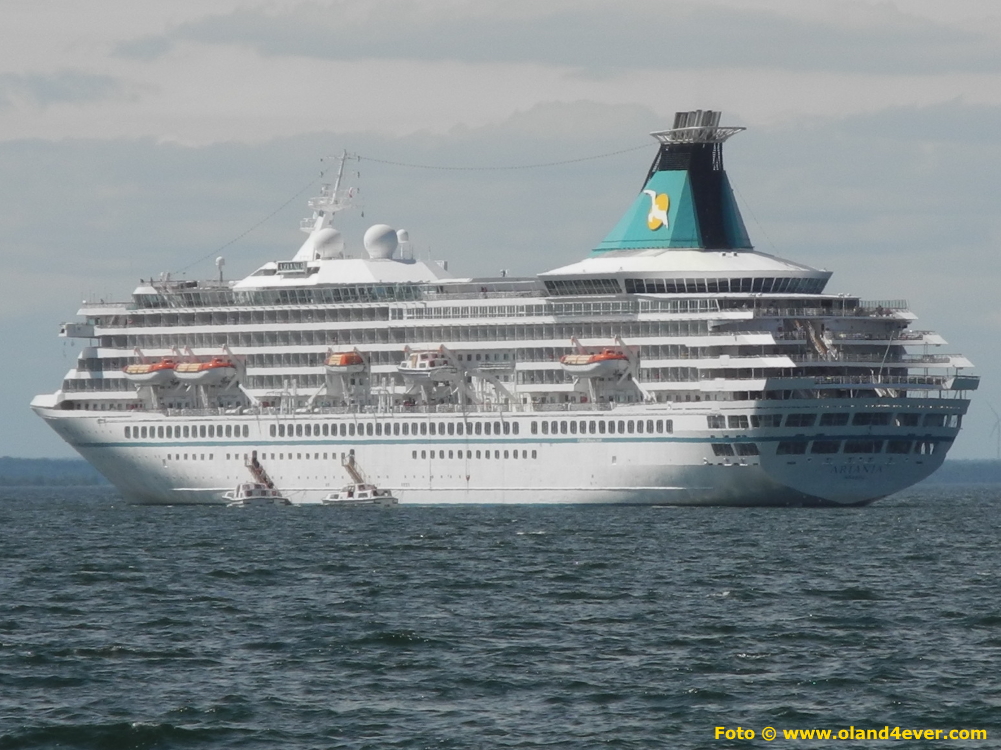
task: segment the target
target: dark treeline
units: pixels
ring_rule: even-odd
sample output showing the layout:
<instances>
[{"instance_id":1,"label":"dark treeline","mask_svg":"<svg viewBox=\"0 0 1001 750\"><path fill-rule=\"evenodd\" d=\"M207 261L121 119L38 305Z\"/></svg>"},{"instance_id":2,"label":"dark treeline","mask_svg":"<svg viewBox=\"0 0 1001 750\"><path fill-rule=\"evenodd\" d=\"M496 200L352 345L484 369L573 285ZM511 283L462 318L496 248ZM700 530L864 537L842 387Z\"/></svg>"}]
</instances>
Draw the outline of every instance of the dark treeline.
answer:
<instances>
[{"instance_id":1,"label":"dark treeline","mask_svg":"<svg viewBox=\"0 0 1001 750\"><path fill-rule=\"evenodd\" d=\"M92 466L82 459L35 459L0 457L0 486L83 486L104 485L108 483Z\"/></svg>"}]
</instances>

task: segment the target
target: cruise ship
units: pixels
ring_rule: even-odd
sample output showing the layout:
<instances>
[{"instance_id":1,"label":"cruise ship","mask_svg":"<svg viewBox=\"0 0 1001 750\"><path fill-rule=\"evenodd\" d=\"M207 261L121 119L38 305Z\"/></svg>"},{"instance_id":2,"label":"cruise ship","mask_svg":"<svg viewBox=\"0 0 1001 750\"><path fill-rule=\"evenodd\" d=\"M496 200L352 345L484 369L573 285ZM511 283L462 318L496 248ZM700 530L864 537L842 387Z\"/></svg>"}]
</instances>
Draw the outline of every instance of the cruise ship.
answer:
<instances>
[{"instance_id":1,"label":"cruise ship","mask_svg":"<svg viewBox=\"0 0 1001 750\"><path fill-rule=\"evenodd\" d=\"M513 503L856 506L866 504L919 482L941 465L956 436L978 380L964 356L941 353L942 336L916 327L904 300L868 300L826 290L831 273L754 250L723 166L722 144L744 128L721 126L719 111L678 112L670 129L652 133L658 149L641 189L613 229L581 261L529 277L460 278L449 274L447 264L418 258L405 231L378 223L363 233L364 252L350 253L333 219L352 204L354 191L343 184L345 152L336 179L309 202L313 217L302 222L308 237L292 258L270 261L238 281L180 280L167 276L141 283L127 301L86 303L60 333L86 342L57 391L34 398L32 409L129 499L150 504L218 503L241 482L260 481L298 503L317 503L348 481L347 464L406 504Z\"/></svg>"}]
</instances>

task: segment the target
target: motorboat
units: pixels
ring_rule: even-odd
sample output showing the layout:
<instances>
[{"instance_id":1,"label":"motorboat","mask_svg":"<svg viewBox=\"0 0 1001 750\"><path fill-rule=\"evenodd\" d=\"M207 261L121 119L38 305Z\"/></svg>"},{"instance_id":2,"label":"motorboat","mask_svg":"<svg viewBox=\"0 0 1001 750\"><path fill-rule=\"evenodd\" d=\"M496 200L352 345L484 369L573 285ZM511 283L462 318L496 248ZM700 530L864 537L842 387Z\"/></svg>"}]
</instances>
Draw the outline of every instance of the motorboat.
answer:
<instances>
[{"instance_id":1,"label":"motorboat","mask_svg":"<svg viewBox=\"0 0 1001 750\"><path fill-rule=\"evenodd\" d=\"M325 366L327 371L333 374L351 374L364 371L365 367L365 362L361 355L355 351L347 352L334 352L329 354L325 360Z\"/></svg>"},{"instance_id":2,"label":"motorboat","mask_svg":"<svg viewBox=\"0 0 1001 750\"><path fill-rule=\"evenodd\" d=\"M157 362L151 363L137 363L126 366L122 371L126 379L132 382L144 385L165 385L175 379L176 360L165 358Z\"/></svg>"},{"instance_id":3,"label":"motorboat","mask_svg":"<svg viewBox=\"0 0 1001 750\"><path fill-rule=\"evenodd\" d=\"M599 352L593 353L576 353L564 355L560 359L561 366L568 373L580 377L605 377L619 375L629 369L629 361L627 355L619 349L606 348Z\"/></svg>"},{"instance_id":4,"label":"motorboat","mask_svg":"<svg viewBox=\"0 0 1001 750\"><path fill-rule=\"evenodd\" d=\"M288 506L292 504L290 500L282 495L280 491L258 482L240 483L234 490L224 494L228 507Z\"/></svg>"},{"instance_id":5,"label":"motorboat","mask_svg":"<svg viewBox=\"0 0 1001 750\"><path fill-rule=\"evenodd\" d=\"M176 364L174 371L179 380L200 385L217 385L233 378L237 372L236 364L230 359L223 357L214 357L210 360L199 362L184 362Z\"/></svg>"},{"instance_id":6,"label":"motorboat","mask_svg":"<svg viewBox=\"0 0 1001 750\"><path fill-rule=\"evenodd\" d=\"M413 382L446 382L454 379L457 372L456 368L444 355L440 350L412 351L408 357L398 365L397 370L407 380Z\"/></svg>"},{"instance_id":7,"label":"motorboat","mask_svg":"<svg viewBox=\"0 0 1001 750\"><path fill-rule=\"evenodd\" d=\"M339 490L331 493L322 499L322 505L344 507L393 507L398 505L398 499L388 490L382 490L369 483L353 483L345 486Z\"/></svg>"}]
</instances>

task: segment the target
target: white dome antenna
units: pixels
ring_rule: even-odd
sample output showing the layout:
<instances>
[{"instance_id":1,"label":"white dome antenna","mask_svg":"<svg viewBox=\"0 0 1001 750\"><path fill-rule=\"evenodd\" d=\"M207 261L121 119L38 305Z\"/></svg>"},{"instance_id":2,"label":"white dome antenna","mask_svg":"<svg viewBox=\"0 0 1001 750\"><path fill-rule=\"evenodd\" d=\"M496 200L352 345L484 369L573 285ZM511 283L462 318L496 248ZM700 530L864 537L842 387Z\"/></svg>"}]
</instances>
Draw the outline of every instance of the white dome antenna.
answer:
<instances>
[{"instance_id":1,"label":"white dome antenna","mask_svg":"<svg viewBox=\"0 0 1001 750\"><path fill-rule=\"evenodd\" d=\"M215 265L219 273L219 282L222 283L223 281L223 268L225 264L225 259L221 255L215 259Z\"/></svg>"},{"instance_id":2,"label":"white dome antenna","mask_svg":"<svg viewBox=\"0 0 1001 750\"><path fill-rule=\"evenodd\" d=\"M377 224L370 227L365 233L363 239L364 246L371 259L392 259L399 244L398 233L391 227L384 224Z\"/></svg>"}]
</instances>

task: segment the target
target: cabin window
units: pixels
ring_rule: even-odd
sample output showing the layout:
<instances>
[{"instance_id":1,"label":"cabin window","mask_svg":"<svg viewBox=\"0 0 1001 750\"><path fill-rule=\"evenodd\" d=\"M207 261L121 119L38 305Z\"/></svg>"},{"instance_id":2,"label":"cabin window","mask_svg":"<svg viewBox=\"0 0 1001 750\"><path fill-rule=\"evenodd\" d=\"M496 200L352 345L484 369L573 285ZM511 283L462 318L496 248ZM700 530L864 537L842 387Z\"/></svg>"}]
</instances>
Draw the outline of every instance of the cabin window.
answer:
<instances>
[{"instance_id":1,"label":"cabin window","mask_svg":"<svg viewBox=\"0 0 1001 750\"><path fill-rule=\"evenodd\" d=\"M577 425L576 421L570 421L569 426L571 435L572 434L576 434L577 432Z\"/></svg>"},{"instance_id":2,"label":"cabin window","mask_svg":"<svg viewBox=\"0 0 1001 750\"><path fill-rule=\"evenodd\" d=\"M249 425L243 425L242 432L242 436L245 438L249 438Z\"/></svg>"},{"instance_id":3,"label":"cabin window","mask_svg":"<svg viewBox=\"0 0 1001 750\"><path fill-rule=\"evenodd\" d=\"M530 423L530 434L538 434L538 424L535 420ZM543 431L545 431L545 423L543 423Z\"/></svg>"},{"instance_id":4,"label":"cabin window","mask_svg":"<svg viewBox=\"0 0 1001 750\"><path fill-rule=\"evenodd\" d=\"M208 438L214 438L215 434L215 426L211 424L207 426L207 434Z\"/></svg>"},{"instance_id":5,"label":"cabin window","mask_svg":"<svg viewBox=\"0 0 1001 750\"><path fill-rule=\"evenodd\" d=\"M814 454L835 454L839 452L840 446L840 441L832 440L816 440L812 443L810 451Z\"/></svg>"},{"instance_id":6,"label":"cabin window","mask_svg":"<svg viewBox=\"0 0 1001 750\"><path fill-rule=\"evenodd\" d=\"M339 433L341 437L342 437L346 436L347 432L347 426L345 423L341 423L339 429Z\"/></svg>"},{"instance_id":7,"label":"cabin window","mask_svg":"<svg viewBox=\"0 0 1001 750\"><path fill-rule=\"evenodd\" d=\"M707 415L707 424L709 429L725 429L725 419L723 415Z\"/></svg>"},{"instance_id":8,"label":"cabin window","mask_svg":"<svg viewBox=\"0 0 1001 750\"><path fill-rule=\"evenodd\" d=\"M800 455L806 453L807 443L806 441L779 441L776 451L777 455Z\"/></svg>"},{"instance_id":9,"label":"cabin window","mask_svg":"<svg viewBox=\"0 0 1001 750\"><path fill-rule=\"evenodd\" d=\"M455 424L450 422L448 425L448 435L454 435L455 431Z\"/></svg>"},{"instance_id":10,"label":"cabin window","mask_svg":"<svg viewBox=\"0 0 1001 750\"><path fill-rule=\"evenodd\" d=\"M918 427L920 414L915 413L898 413L894 419L896 426L905 427Z\"/></svg>"},{"instance_id":11,"label":"cabin window","mask_svg":"<svg viewBox=\"0 0 1001 750\"><path fill-rule=\"evenodd\" d=\"M436 426L433 422L429 424L429 432L432 436L436 434Z\"/></svg>"},{"instance_id":12,"label":"cabin window","mask_svg":"<svg viewBox=\"0 0 1001 750\"><path fill-rule=\"evenodd\" d=\"M849 454L869 454L881 452L883 441L877 440L845 440L844 453Z\"/></svg>"},{"instance_id":13,"label":"cabin window","mask_svg":"<svg viewBox=\"0 0 1001 750\"><path fill-rule=\"evenodd\" d=\"M844 426L848 424L849 414L844 412L827 413L821 414L819 426Z\"/></svg>"},{"instance_id":14,"label":"cabin window","mask_svg":"<svg viewBox=\"0 0 1001 750\"><path fill-rule=\"evenodd\" d=\"M367 423L365 429L367 437L368 436L373 436L374 432L374 427L373 423Z\"/></svg>"},{"instance_id":15,"label":"cabin window","mask_svg":"<svg viewBox=\"0 0 1001 750\"><path fill-rule=\"evenodd\" d=\"M323 423L322 428L322 435L325 437L329 436L329 424L327 423Z\"/></svg>"},{"instance_id":16,"label":"cabin window","mask_svg":"<svg viewBox=\"0 0 1001 750\"><path fill-rule=\"evenodd\" d=\"M190 437L190 433L189 426L183 426L183 436L184 438L188 438Z\"/></svg>"},{"instance_id":17,"label":"cabin window","mask_svg":"<svg viewBox=\"0 0 1001 750\"><path fill-rule=\"evenodd\" d=\"M124 429L124 437L127 438L127 439L131 437L131 427L127 426Z\"/></svg>"},{"instance_id":18,"label":"cabin window","mask_svg":"<svg viewBox=\"0 0 1001 750\"><path fill-rule=\"evenodd\" d=\"M478 450L475 453L476 460L481 458L481 452L482 451Z\"/></svg>"},{"instance_id":19,"label":"cabin window","mask_svg":"<svg viewBox=\"0 0 1001 750\"><path fill-rule=\"evenodd\" d=\"M421 458L424 459L428 456L426 456L426 451L422 449L421 454Z\"/></svg>"},{"instance_id":20,"label":"cabin window","mask_svg":"<svg viewBox=\"0 0 1001 750\"><path fill-rule=\"evenodd\" d=\"M643 420L637 420L636 425L636 429L637 433L643 433L644 431L644 424Z\"/></svg>"},{"instance_id":21,"label":"cabin window","mask_svg":"<svg viewBox=\"0 0 1001 750\"><path fill-rule=\"evenodd\" d=\"M412 452L412 458L415 459L417 458L417 451L415 450L413 451Z\"/></svg>"},{"instance_id":22,"label":"cabin window","mask_svg":"<svg viewBox=\"0 0 1001 750\"><path fill-rule=\"evenodd\" d=\"M394 436L399 436L400 434L400 423L394 423L393 426L393 432Z\"/></svg>"},{"instance_id":23,"label":"cabin window","mask_svg":"<svg viewBox=\"0 0 1001 750\"><path fill-rule=\"evenodd\" d=\"M503 425L503 434L507 435L510 434L510 423L508 422L504 422Z\"/></svg>"},{"instance_id":24,"label":"cabin window","mask_svg":"<svg viewBox=\"0 0 1001 750\"><path fill-rule=\"evenodd\" d=\"M673 420L665 420L665 431L670 434L673 434Z\"/></svg>"},{"instance_id":25,"label":"cabin window","mask_svg":"<svg viewBox=\"0 0 1001 750\"><path fill-rule=\"evenodd\" d=\"M465 429L463 421L456 424L456 431L457 435L463 435L465 430L468 434L468 430Z\"/></svg>"},{"instance_id":26,"label":"cabin window","mask_svg":"<svg viewBox=\"0 0 1001 750\"><path fill-rule=\"evenodd\" d=\"M715 456L734 456L734 449L730 444L722 443L712 443L712 449Z\"/></svg>"},{"instance_id":27,"label":"cabin window","mask_svg":"<svg viewBox=\"0 0 1001 750\"><path fill-rule=\"evenodd\" d=\"M484 457L485 459L489 459L491 458L491 454L489 450L485 450L484 453Z\"/></svg>"},{"instance_id":28,"label":"cabin window","mask_svg":"<svg viewBox=\"0 0 1001 750\"><path fill-rule=\"evenodd\" d=\"M305 424L303 427L303 432L306 437L310 437L312 432L311 428L311 424Z\"/></svg>"},{"instance_id":29,"label":"cabin window","mask_svg":"<svg viewBox=\"0 0 1001 750\"><path fill-rule=\"evenodd\" d=\"M928 427L943 427L945 423L945 415L941 414L928 414L924 416L923 426Z\"/></svg>"},{"instance_id":30,"label":"cabin window","mask_svg":"<svg viewBox=\"0 0 1001 750\"><path fill-rule=\"evenodd\" d=\"M738 456L756 456L760 454L757 446L755 443L736 443L735 449Z\"/></svg>"},{"instance_id":31,"label":"cabin window","mask_svg":"<svg viewBox=\"0 0 1001 750\"><path fill-rule=\"evenodd\" d=\"M494 434L498 434L497 435L501 434L501 421L500 423L499 421L494 423Z\"/></svg>"},{"instance_id":32,"label":"cabin window","mask_svg":"<svg viewBox=\"0 0 1001 750\"><path fill-rule=\"evenodd\" d=\"M297 437L302 437L303 435L303 425L301 424L296 424L295 427L295 433Z\"/></svg>"},{"instance_id":33,"label":"cabin window","mask_svg":"<svg viewBox=\"0 0 1001 750\"><path fill-rule=\"evenodd\" d=\"M232 437L232 425L226 425L225 428L225 437L230 438Z\"/></svg>"},{"instance_id":34,"label":"cabin window","mask_svg":"<svg viewBox=\"0 0 1001 750\"><path fill-rule=\"evenodd\" d=\"M634 421L630 419L627 423L627 432L631 434L634 433L635 429Z\"/></svg>"},{"instance_id":35,"label":"cabin window","mask_svg":"<svg viewBox=\"0 0 1001 750\"><path fill-rule=\"evenodd\" d=\"M802 414L790 414L786 417L785 426L788 427L812 427L816 421L816 414L810 414L806 413Z\"/></svg>"},{"instance_id":36,"label":"cabin window","mask_svg":"<svg viewBox=\"0 0 1001 750\"><path fill-rule=\"evenodd\" d=\"M568 423L565 421L561 421L560 424L560 432L565 435L568 431Z\"/></svg>"},{"instance_id":37,"label":"cabin window","mask_svg":"<svg viewBox=\"0 0 1001 750\"><path fill-rule=\"evenodd\" d=\"M348 432L349 436L355 436L356 430L356 426L353 422L348 425Z\"/></svg>"},{"instance_id":38,"label":"cabin window","mask_svg":"<svg viewBox=\"0 0 1001 750\"><path fill-rule=\"evenodd\" d=\"M445 435L446 433L446 427L444 422L440 422L438 426L438 434L441 435Z\"/></svg>"},{"instance_id":39,"label":"cabin window","mask_svg":"<svg viewBox=\"0 0 1001 750\"><path fill-rule=\"evenodd\" d=\"M403 423L402 426L402 433L404 436L409 435L409 423Z\"/></svg>"},{"instance_id":40,"label":"cabin window","mask_svg":"<svg viewBox=\"0 0 1001 750\"><path fill-rule=\"evenodd\" d=\"M541 424L541 433L544 434L548 434L549 432L549 423L546 421L542 421Z\"/></svg>"},{"instance_id":41,"label":"cabin window","mask_svg":"<svg viewBox=\"0 0 1001 750\"><path fill-rule=\"evenodd\" d=\"M499 450L495 450L494 453L494 457L495 459L499 459L500 457L500 452Z\"/></svg>"},{"instance_id":42,"label":"cabin window","mask_svg":"<svg viewBox=\"0 0 1001 750\"><path fill-rule=\"evenodd\" d=\"M532 450L532 457L533 459L537 458L537 450Z\"/></svg>"},{"instance_id":43,"label":"cabin window","mask_svg":"<svg viewBox=\"0 0 1001 750\"><path fill-rule=\"evenodd\" d=\"M278 424L278 436L281 437L285 437L286 433L286 425L282 424Z\"/></svg>"},{"instance_id":44,"label":"cabin window","mask_svg":"<svg viewBox=\"0 0 1001 750\"><path fill-rule=\"evenodd\" d=\"M503 454L504 459L508 459L509 457L509 452L508 450L504 450L504 456Z\"/></svg>"},{"instance_id":45,"label":"cabin window","mask_svg":"<svg viewBox=\"0 0 1001 750\"><path fill-rule=\"evenodd\" d=\"M608 422L607 429L609 434L614 434L616 431L616 421L612 420Z\"/></svg>"},{"instance_id":46,"label":"cabin window","mask_svg":"<svg viewBox=\"0 0 1001 750\"><path fill-rule=\"evenodd\" d=\"M418 433L418 423L411 423L411 431L413 435L417 435Z\"/></svg>"},{"instance_id":47,"label":"cabin window","mask_svg":"<svg viewBox=\"0 0 1001 750\"><path fill-rule=\"evenodd\" d=\"M165 429L165 433L167 438L169 439L173 438L173 427L168 425Z\"/></svg>"},{"instance_id":48,"label":"cabin window","mask_svg":"<svg viewBox=\"0 0 1001 750\"><path fill-rule=\"evenodd\" d=\"M451 459L453 458L453 452L454 451L450 450L448 452L448 458Z\"/></svg>"},{"instance_id":49,"label":"cabin window","mask_svg":"<svg viewBox=\"0 0 1001 750\"><path fill-rule=\"evenodd\" d=\"M141 427L141 435L142 439L146 439L148 434L148 429L146 426L142 426L144 427Z\"/></svg>"},{"instance_id":50,"label":"cabin window","mask_svg":"<svg viewBox=\"0 0 1001 750\"><path fill-rule=\"evenodd\" d=\"M516 421L516 422L512 423L512 430L513 434L518 435L519 433L519 425L520 423Z\"/></svg>"},{"instance_id":51,"label":"cabin window","mask_svg":"<svg viewBox=\"0 0 1001 750\"><path fill-rule=\"evenodd\" d=\"M604 420L600 420L597 422L597 426L599 434L604 434L606 431L606 424Z\"/></svg>"},{"instance_id":52,"label":"cabin window","mask_svg":"<svg viewBox=\"0 0 1001 750\"><path fill-rule=\"evenodd\" d=\"M852 420L852 424L856 426L875 425L889 425L890 421L890 413L884 413L860 412L854 414Z\"/></svg>"},{"instance_id":53,"label":"cabin window","mask_svg":"<svg viewBox=\"0 0 1001 750\"><path fill-rule=\"evenodd\" d=\"M622 434L626 432L626 422L622 420L619 420L617 424L618 426L618 431L621 435Z\"/></svg>"},{"instance_id":54,"label":"cabin window","mask_svg":"<svg viewBox=\"0 0 1001 750\"><path fill-rule=\"evenodd\" d=\"M890 440L887 444L886 452L890 454L907 454L911 452L912 441L906 440Z\"/></svg>"}]
</instances>

